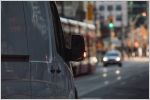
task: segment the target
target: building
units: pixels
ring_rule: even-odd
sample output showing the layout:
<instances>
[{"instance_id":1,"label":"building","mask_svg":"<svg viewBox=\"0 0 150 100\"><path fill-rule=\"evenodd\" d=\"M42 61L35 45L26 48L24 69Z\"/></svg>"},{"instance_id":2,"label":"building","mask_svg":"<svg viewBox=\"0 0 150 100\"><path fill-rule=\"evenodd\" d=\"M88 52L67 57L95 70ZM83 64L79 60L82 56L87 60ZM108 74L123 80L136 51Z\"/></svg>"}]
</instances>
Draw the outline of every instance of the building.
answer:
<instances>
[{"instance_id":1,"label":"building","mask_svg":"<svg viewBox=\"0 0 150 100\"><path fill-rule=\"evenodd\" d=\"M97 18L103 21L104 20L107 24L108 17L111 16L113 17L113 23L115 27L122 27L122 23L125 25L123 26L127 26L128 22L127 24L128 20L128 13L127 2L125 1L98 1L96 2Z\"/></svg>"},{"instance_id":2,"label":"building","mask_svg":"<svg viewBox=\"0 0 150 100\"><path fill-rule=\"evenodd\" d=\"M129 8L128 13L128 18L131 19L129 18L135 19L137 15L141 15L140 14L142 15L142 13L146 13L147 15L148 11L148 1L128 1L128 10ZM137 19L136 26L134 27L138 27L142 24L144 24L145 18L141 16L138 20Z\"/></svg>"},{"instance_id":3,"label":"building","mask_svg":"<svg viewBox=\"0 0 150 100\"><path fill-rule=\"evenodd\" d=\"M149 25L148 21L149 23L148 19L149 7L148 1L128 1L128 17L133 24L132 26L130 23L128 23L130 27L129 30L128 35L128 39L127 39L129 43L128 44L129 47L133 49L135 47L142 47L143 51L146 52L144 51L147 46L145 45L148 45L148 39L149 41L148 34L149 36L148 29L148 23ZM138 46L134 45L137 44L138 44Z\"/></svg>"},{"instance_id":4,"label":"building","mask_svg":"<svg viewBox=\"0 0 150 100\"><path fill-rule=\"evenodd\" d=\"M83 2L84 3L85 2L79 1L56 1L56 3L59 15L62 17L63 17L76 20L83 21L85 20L86 16L84 6Z\"/></svg>"},{"instance_id":5,"label":"building","mask_svg":"<svg viewBox=\"0 0 150 100\"><path fill-rule=\"evenodd\" d=\"M125 29L128 25L128 8L127 1L96 1L95 5L96 7L96 20L99 20L100 26L101 35L104 41L105 45L110 46L108 43L108 41L111 41L110 38L114 39L112 38L114 37L115 40L118 40L118 42L121 42L122 36L124 36L125 32L122 32L122 28L124 27ZM110 27L109 29L110 17L111 19L111 20L114 26L113 29L114 32L113 33L113 37L112 37L112 33ZM118 39L116 39L117 37Z\"/></svg>"},{"instance_id":6,"label":"building","mask_svg":"<svg viewBox=\"0 0 150 100\"><path fill-rule=\"evenodd\" d=\"M114 26L114 30L115 36L119 38L120 40L122 37L122 27L127 27L128 23L128 9L127 2L125 1L97 1L96 4L96 10L97 14L96 18L100 21L101 25L100 23L100 28L101 34L103 38L107 38L110 37L110 30L108 26L109 24L109 19L110 15L112 17L112 21Z\"/></svg>"}]
</instances>

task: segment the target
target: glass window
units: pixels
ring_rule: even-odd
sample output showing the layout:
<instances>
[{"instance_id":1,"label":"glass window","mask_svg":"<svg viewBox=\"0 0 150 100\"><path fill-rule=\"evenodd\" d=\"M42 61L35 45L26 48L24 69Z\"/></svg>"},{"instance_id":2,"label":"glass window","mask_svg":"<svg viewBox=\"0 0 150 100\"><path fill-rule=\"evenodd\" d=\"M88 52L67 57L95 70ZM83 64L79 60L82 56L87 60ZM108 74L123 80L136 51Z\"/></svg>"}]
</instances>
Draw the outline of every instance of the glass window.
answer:
<instances>
[{"instance_id":1,"label":"glass window","mask_svg":"<svg viewBox=\"0 0 150 100\"><path fill-rule=\"evenodd\" d=\"M105 7L104 9L104 6L100 6L99 9L100 11L104 11Z\"/></svg>"},{"instance_id":2,"label":"glass window","mask_svg":"<svg viewBox=\"0 0 150 100\"><path fill-rule=\"evenodd\" d=\"M66 6L71 5L72 5L72 1L68 1L64 2Z\"/></svg>"},{"instance_id":3,"label":"glass window","mask_svg":"<svg viewBox=\"0 0 150 100\"><path fill-rule=\"evenodd\" d=\"M68 23L63 23L62 21L62 28L64 33L65 43L65 47L69 49L71 49L71 37L70 28Z\"/></svg>"},{"instance_id":4,"label":"glass window","mask_svg":"<svg viewBox=\"0 0 150 100\"><path fill-rule=\"evenodd\" d=\"M117 5L116 8L117 11L123 10L122 9L121 5Z\"/></svg>"},{"instance_id":5,"label":"glass window","mask_svg":"<svg viewBox=\"0 0 150 100\"><path fill-rule=\"evenodd\" d=\"M22 2L2 2L2 17L1 22L2 20L1 28L2 36L1 34L2 38L1 38L2 40L2 54L11 55L26 55L27 53L27 41L26 37L25 24L24 12Z\"/></svg>"},{"instance_id":6,"label":"glass window","mask_svg":"<svg viewBox=\"0 0 150 100\"><path fill-rule=\"evenodd\" d=\"M115 53L107 53L106 56L119 56L119 54Z\"/></svg>"},{"instance_id":7,"label":"glass window","mask_svg":"<svg viewBox=\"0 0 150 100\"><path fill-rule=\"evenodd\" d=\"M121 15L117 15L116 18L117 21L122 21L122 16Z\"/></svg>"},{"instance_id":8,"label":"glass window","mask_svg":"<svg viewBox=\"0 0 150 100\"><path fill-rule=\"evenodd\" d=\"M107 9L109 10L107 11L112 11L113 10L113 6L112 5L108 5Z\"/></svg>"},{"instance_id":9,"label":"glass window","mask_svg":"<svg viewBox=\"0 0 150 100\"><path fill-rule=\"evenodd\" d=\"M50 8L45 8L48 7L44 5L46 5L46 2L27 2L26 5L25 10L27 22L27 30L29 42L29 51L31 55L30 59L31 58L33 60L40 61L44 61L48 59L50 56L51 58L50 52L52 52L52 47L49 46L53 45L51 43L50 37L53 31L53 28L50 23L52 23L52 19L49 20L49 18L52 18L48 16L49 13L47 9L49 9ZM52 10L48 10L50 11Z\"/></svg>"},{"instance_id":10,"label":"glass window","mask_svg":"<svg viewBox=\"0 0 150 100\"><path fill-rule=\"evenodd\" d=\"M104 20L104 16L100 16L100 20Z\"/></svg>"}]
</instances>

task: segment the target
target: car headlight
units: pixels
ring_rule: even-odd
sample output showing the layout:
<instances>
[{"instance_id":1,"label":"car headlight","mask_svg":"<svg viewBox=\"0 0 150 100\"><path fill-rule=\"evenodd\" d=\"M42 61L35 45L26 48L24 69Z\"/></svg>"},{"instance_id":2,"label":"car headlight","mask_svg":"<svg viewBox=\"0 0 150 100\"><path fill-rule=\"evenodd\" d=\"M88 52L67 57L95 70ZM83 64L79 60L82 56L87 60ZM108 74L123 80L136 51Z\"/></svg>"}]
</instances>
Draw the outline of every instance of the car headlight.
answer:
<instances>
[{"instance_id":1,"label":"car headlight","mask_svg":"<svg viewBox=\"0 0 150 100\"><path fill-rule=\"evenodd\" d=\"M104 56L103 61L108 61L108 59L109 58L105 57Z\"/></svg>"},{"instance_id":2,"label":"car headlight","mask_svg":"<svg viewBox=\"0 0 150 100\"><path fill-rule=\"evenodd\" d=\"M119 56L118 58L117 56L116 61L120 61L121 60Z\"/></svg>"}]
</instances>

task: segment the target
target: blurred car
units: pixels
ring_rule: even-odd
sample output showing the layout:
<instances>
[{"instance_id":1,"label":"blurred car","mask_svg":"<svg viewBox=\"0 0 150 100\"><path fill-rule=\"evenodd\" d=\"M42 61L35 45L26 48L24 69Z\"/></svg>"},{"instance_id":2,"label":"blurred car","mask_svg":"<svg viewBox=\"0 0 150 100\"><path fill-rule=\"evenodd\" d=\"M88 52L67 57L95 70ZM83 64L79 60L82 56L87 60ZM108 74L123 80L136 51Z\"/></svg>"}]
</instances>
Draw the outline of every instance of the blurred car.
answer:
<instances>
[{"instance_id":1,"label":"blurred car","mask_svg":"<svg viewBox=\"0 0 150 100\"><path fill-rule=\"evenodd\" d=\"M106 53L103 58L102 61L104 66L115 64L118 64L121 68L122 64L122 60L121 53L118 51L116 50L112 50L107 52Z\"/></svg>"}]
</instances>

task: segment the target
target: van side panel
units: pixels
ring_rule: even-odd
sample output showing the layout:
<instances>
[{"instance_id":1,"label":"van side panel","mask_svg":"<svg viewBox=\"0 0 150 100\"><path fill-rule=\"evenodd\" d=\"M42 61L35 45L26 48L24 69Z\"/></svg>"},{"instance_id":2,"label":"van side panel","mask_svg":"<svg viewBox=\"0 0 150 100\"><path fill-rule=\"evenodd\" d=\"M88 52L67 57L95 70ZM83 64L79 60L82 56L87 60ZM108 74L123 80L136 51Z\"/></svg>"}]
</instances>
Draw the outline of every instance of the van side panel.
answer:
<instances>
[{"instance_id":1,"label":"van side panel","mask_svg":"<svg viewBox=\"0 0 150 100\"><path fill-rule=\"evenodd\" d=\"M23 55L27 54L28 50L27 52L27 44L26 35L26 31L24 16L23 6L21 2L7 2L3 1L2 4L2 25L1 27L2 31L1 29L2 35L1 33L2 39L2 54L10 54L15 55L13 54L19 55Z\"/></svg>"},{"instance_id":2,"label":"van side panel","mask_svg":"<svg viewBox=\"0 0 150 100\"><path fill-rule=\"evenodd\" d=\"M52 84L51 76L52 76L50 72L51 67L51 63L48 62L50 56L51 58L50 52L52 52L51 48L50 50L49 48L51 44L50 45L49 38L50 40L48 29L49 28L47 22L48 24L47 20L48 18L45 13L47 11L45 8L46 4L45 3L47 2L25 2L25 13L27 28L28 43L30 56L31 74L31 92L32 98L36 99L37 98L52 98L56 97L51 95L54 94L54 91L52 91L56 89L53 88L55 84Z\"/></svg>"},{"instance_id":3,"label":"van side panel","mask_svg":"<svg viewBox=\"0 0 150 100\"><path fill-rule=\"evenodd\" d=\"M46 7L45 3L47 2L25 2L25 15L27 27L28 44L29 48L30 58L31 61L44 61L48 60L48 58L52 56L50 54L51 50L49 50L50 45L51 46L49 42L49 38L48 33L49 35L48 29L49 27L52 31L52 28L47 25L47 20L48 18L45 13L46 12L45 9L45 5Z\"/></svg>"},{"instance_id":4,"label":"van side panel","mask_svg":"<svg viewBox=\"0 0 150 100\"><path fill-rule=\"evenodd\" d=\"M47 1L39 2L17 2L4 2L3 0L2 5L2 55L1 74L2 78L1 81L2 98L4 99L8 98L15 99L26 99L30 98L39 99L58 98L58 99L62 98L66 99L67 98L74 98L75 93L74 92L74 88L73 77L70 69L67 63L70 63L64 61L65 57L64 53L64 49L62 43L58 43L60 48L61 46L60 52L57 52L56 47L56 41L58 40L63 42L64 37L63 36L63 32L56 36L54 29L61 31L61 27L53 24L60 24L59 17L54 2L45 2ZM57 15L54 21L51 16L55 17ZM54 11L52 13L52 6Z\"/></svg>"},{"instance_id":5,"label":"van side panel","mask_svg":"<svg viewBox=\"0 0 150 100\"><path fill-rule=\"evenodd\" d=\"M31 94L30 89L31 91L30 84L30 68L28 63L24 62L2 62L1 67L2 65L1 70L1 98L4 99L10 98L13 99L26 99L31 98Z\"/></svg>"},{"instance_id":6,"label":"van side panel","mask_svg":"<svg viewBox=\"0 0 150 100\"><path fill-rule=\"evenodd\" d=\"M28 57L28 50L26 34L26 28L25 23L23 6L22 2L8 2L2 1L2 14L1 18L2 24L1 29L2 35L1 33L2 45L2 52L1 61L2 59L1 68L1 98L13 98L11 99L20 98L31 98L30 85L30 67L28 61L27 63ZM27 56L27 60L26 58Z\"/></svg>"},{"instance_id":7,"label":"van side panel","mask_svg":"<svg viewBox=\"0 0 150 100\"><path fill-rule=\"evenodd\" d=\"M67 85L68 85L65 74L65 71L61 72L63 73L58 73L56 72L58 68L59 67L64 67L61 65L59 66L58 63L60 63L58 59L59 58L55 58L54 54L56 54L56 51L53 51L55 47L54 45L55 45L54 41L52 41L52 38L54 38L52 34L54 34L52 30L54 30L53 26L51 25L49 25L53 23L51 16L52 16L52 13L49 13L51 10L49 6L49 2L27 2L25 5L25 11L27 23L27 29L29 45L30 60L31 68L31 80L32 94L32 98L36 99L37 98L46 98L44 99L53 98L67 98L68 91ZM52 51L53 55L51 53ZM35 37L36 35L36 39Z\"/></svg>"}]
</instances>

